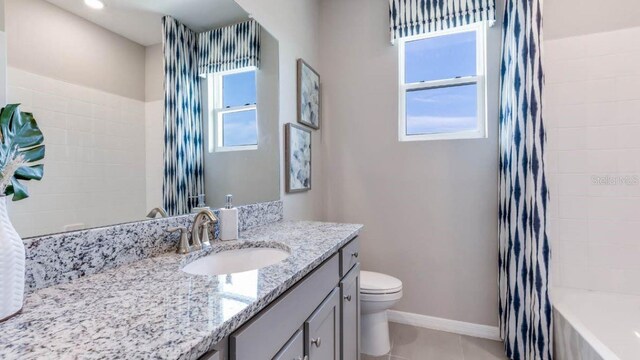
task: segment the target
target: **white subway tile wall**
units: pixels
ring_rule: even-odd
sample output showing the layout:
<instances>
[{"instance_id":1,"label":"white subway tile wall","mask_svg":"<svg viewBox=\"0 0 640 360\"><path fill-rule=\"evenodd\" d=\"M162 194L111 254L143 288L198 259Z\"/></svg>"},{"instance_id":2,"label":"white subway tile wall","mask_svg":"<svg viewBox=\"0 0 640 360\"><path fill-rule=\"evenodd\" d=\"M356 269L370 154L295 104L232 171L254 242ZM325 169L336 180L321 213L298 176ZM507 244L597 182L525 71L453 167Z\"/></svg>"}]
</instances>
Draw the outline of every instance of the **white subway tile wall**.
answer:
<instances>
[{"instance_id":1,"label":"white subway tile wall","mask_svg":"<svg viewBox=\"0 0 640 360\"><path fill-rule=\"evenodd\" d=\"M12 222L22 237L62 231L76 227L93 227L144 218L146 214L145 131L145 102L127 98L45 77L14 68L8 67L8 103L22 103L21 110L33 113L45 136L46 153L44 178L41 182L29 181L30 198L17 202L10 202L10 211Z\"/></svg>"},{"instance_id":2,"label":"white subway tile wall","mask_svg":"<svg viewBox=\"0 0 640 360\"><path fill-rule=\"evenodd\" d=\"M164 157L163 153L164 149L163 137L164 131L163 118L164 100L146 102L145 106L146 158L146 207L149 209L162 206L163 169L164 163Z\"/></svg>"},{"instance_id":3,"label":"white subway tile wall","mask_svg":"<svg viewBox=\"0 0 640 360\"><path fill-rule=\"evenodd\" d=\"M567 287L635 294L640 294L640 43L640 27L618 31L545 41L546 90L544 104L544 114L548 131L547 167L551 194L551 215L550 234L554 251L552 263L554 285Z\"/></svg>"}]
</instances>

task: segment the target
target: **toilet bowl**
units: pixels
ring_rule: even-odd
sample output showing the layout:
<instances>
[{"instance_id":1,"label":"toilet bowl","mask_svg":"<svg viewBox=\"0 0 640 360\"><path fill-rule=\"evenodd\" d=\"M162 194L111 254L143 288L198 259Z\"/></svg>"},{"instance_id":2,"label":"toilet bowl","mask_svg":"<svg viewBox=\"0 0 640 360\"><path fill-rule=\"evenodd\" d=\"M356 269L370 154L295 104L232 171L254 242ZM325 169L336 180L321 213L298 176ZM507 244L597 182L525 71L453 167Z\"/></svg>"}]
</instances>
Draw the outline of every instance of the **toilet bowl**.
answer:
<instances>
[{"instance_id":1,"label":"toilet bowl","mask_svg":"<svg viewBox=\"0 0 640 360\"><path fill-rule=\"evenodd\" d=\"M361 324L361 352L371 356L380 356L386 354L390 351L390 345L387 314L386 311L398 302L402 296L402 282L391 276L379 273L367 271L361 271L360 276Z\"/></svg>"}]
</instances>

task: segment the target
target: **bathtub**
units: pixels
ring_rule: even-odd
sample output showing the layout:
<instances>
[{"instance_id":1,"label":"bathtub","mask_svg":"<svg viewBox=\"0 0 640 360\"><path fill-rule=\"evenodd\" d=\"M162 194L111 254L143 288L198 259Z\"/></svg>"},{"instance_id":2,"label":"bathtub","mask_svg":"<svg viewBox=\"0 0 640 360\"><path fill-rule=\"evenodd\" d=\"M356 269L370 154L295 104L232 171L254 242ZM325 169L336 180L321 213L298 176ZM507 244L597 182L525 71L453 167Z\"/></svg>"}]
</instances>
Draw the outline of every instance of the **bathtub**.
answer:
<instances>
[{"instance_id":1,"label":"bathtub","mask_svg":"<svg viewBox=\"0 0 640 360\"><path fill-rule=\"evenodd\" d=\"M560 288L554 288L552 295L554 302L554 311L555 319L554 326L555 360L640 360L640 296L615 294L611 293Z\"/></svg>"}]
</instances>

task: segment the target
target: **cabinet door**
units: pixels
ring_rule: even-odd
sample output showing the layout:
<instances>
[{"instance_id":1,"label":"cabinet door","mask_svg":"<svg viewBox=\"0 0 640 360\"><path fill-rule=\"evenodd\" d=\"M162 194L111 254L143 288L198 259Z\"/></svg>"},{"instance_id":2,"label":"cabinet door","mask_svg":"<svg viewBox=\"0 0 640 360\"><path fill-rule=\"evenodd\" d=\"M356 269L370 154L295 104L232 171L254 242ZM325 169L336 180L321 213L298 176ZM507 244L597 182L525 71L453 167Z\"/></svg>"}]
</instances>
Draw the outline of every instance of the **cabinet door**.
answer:
<instances>
[{"instance_id":1,"label":"cabinet door","mask_svg":"<svg viewBox=\"0 0 640 360\"><path fill-rule=\"evenodd\" d=\"M340 360L340 305L341 305L339 288L336 287L305 323L305 342L306 352L309 360Z\"/></svg>"},{"instance_id":2,"label":"cabinet door","mask_svg":"<svg viewBox=\"0 0 640 360\"><path fill-rule=\"evenodd\" d=\"M359 360L360 356L360 291L359 281L360 266L357 264L340 283L342 307L341 307L342 349L342 360Z\"/></svg>"},{"instance_id":3,"label":"cabinet door","mask_svg":"<svg viewBox=\"0 0 640 360\"><path fill-rule=\"evenodd\" d=\"M297 331L294 335L288 342L279 352L272 360L303 360L304 356L304 338L302 329Z\"/></svg>"}]
</instances>

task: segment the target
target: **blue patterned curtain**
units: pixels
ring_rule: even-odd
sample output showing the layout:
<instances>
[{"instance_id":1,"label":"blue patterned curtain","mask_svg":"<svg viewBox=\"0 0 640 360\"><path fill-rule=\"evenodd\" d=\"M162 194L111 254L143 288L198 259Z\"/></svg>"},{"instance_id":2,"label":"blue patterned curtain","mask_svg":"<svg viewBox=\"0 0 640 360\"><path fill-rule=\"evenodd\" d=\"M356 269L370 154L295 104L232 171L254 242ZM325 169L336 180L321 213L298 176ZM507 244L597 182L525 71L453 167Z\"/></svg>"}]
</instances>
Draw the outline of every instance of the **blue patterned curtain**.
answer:
<instances>
[{"instance_id":1,"label":"blue patterned curtain","mask_svg":"<svg viewBox=\"0 0 640 360\"><path fill-rule=\"evenodd\" d=\"M199 71L200 75L252 66L259 67L260 45L260 27L258 23L252 19L248 21L217 29L205 32L199 34L199 51L198 55Z\"/></svg>"},{"instance_id":2,"label":"blue patterned curtain","mask_svg":"<svg viewBox=\"0 0 640 360\"><path fill-rule=\"evenodd\" d=\"M195 204L196 200L189 197L203 193L203 150L201 112L200 80L197 67L197 34L171 17L165 16L163 20L163 35L165 111L164 116L164 167L163 190L163 205L169 215L174 215L188 213Z\"/></svg>"},{"instance_id":3,"label":"blue patterned curtain","mask_svg":"<svg viewBox=\"0 0 640 360\"><path fill-rule=\"evenodd\" d=\"M552 359L552 307L549 294L550 246L547 232L549 195L545 170L545 157L546 135L542 115L542 95L544 80L541 57L542 33L542 0L507 0L504 17L501 77L500 144L499 205L499 263L500 331L505 344L506 353L511 359L542 360Z\"/></svg>"},{"instance_id":4,"label":"blue patterned curtain","mask_svg":"<svg viewBox=\"0 0 640 360\"><path fill-rule=\"evenodd\" d=\"M389 0L390 29L392 42L396 39L460 26L482 21L488 21L491 25L495 20L495 0Z\"/></svg>"}]
</instances>

